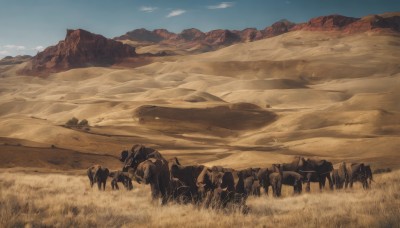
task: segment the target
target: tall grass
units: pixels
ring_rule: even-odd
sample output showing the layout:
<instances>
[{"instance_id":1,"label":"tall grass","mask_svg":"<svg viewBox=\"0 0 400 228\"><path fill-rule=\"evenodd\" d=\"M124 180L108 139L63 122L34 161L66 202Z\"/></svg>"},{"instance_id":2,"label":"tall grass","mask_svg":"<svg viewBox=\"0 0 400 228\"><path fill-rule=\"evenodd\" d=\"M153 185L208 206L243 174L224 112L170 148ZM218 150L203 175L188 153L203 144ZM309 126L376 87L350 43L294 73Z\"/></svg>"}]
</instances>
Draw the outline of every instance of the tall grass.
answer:
<instances>
[{"instance_id":1,"label":"tall grass","mask_svg":"<svg viewBox=\"0 0 400 228\"><path fill-rule=\"evenodd\" d=\"M249 197L248 205L252 210L246 215L242 214L237 210L218 210L205 209L190 205L180 205L172 203L166 206L161 206L156 202L151 202L149 186L136 185L134 191L111 191L109 184L105 192L99 192L96 188L90 189L87 178L83 176L73 176L57 174L44 174L0 173L0 227L147 227L292 227L400 227L400 171L376 176L376 182L369 191L362 190L359 183L353 190L344 190L331 192L327 189L321 194L314 185L311 193L292 197L292 188L283 188L284 197L277 199L264 195L260 198Z\"/></svg>"}]
</instances>

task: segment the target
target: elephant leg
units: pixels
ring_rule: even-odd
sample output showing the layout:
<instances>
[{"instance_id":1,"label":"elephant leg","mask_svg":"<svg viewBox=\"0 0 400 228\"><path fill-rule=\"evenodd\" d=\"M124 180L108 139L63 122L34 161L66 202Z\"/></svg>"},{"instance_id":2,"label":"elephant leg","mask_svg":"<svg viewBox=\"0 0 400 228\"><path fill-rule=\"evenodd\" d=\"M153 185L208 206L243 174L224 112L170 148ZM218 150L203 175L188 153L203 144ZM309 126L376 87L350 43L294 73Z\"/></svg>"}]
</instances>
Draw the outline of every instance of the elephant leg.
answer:
<instances>
[{"instance_id":1,"label":"elephant leg","mask_svg":"<svg viewBox=\"0 0 400 228\"><path fill-rule=\"evenodd\" d=\"M350 188L353 188L353 179L351 177L350 182Z\"/></svg>"},{"instance_id":2,"label":"elephant leg","mask_svg":"<svg viewBox=\"0 0 400 228\"><path fill-rule=\"evenodd\" d=\"M156 184L154 183L149 184L151 185L151 189L152 197L153 200L157 199L159 195L159 186Z\"/></svg>"},{"instance_id":3,"label":"elephant leg","mask_svg":"<svg viewBox=\"0 0 400 228\"><path fill-rule=\"evenodd\" d=\"M276 189L276 185L274 183L272 186L272 192L274 197L278 196L277 195Z\"/></svg>"},{"instance_id":4,"label":"elephant leg","mask_svg":"<svg viewBox=\"0 0 400 228\"><path fill-rule=\"evenodd\" d=\"M364 189L368 189L369 188L367 179L365 177L363 180L363 187Z\"/></svg>"},{"instance_id":5,"label":"elephant leg","mask_svg":"<svg viewBox=\"0 0 400 228\"><path fill-rule=\"evenodd\" d=\"M310 184L310 180L307 180L306 192L310 192L311 189Z\"/></svg>"},{"instance_id":6,"label":"elephant leg","mask_svg":"<svg viewBox=\"0 0 400 228\"><path fill-rule=\"evenodd\" d=\"M154 180L150 182L152 197L153 200L155 200L159 198L160 194L160 185L158 181L158 178L154 178Z\"/></svg>"},{"instance_id":7,"label":"elephant leg","mask_svg":"<svg viewBox=\"0 0 400 228\"><path fill-rule=\"evenodd\" d=\"M306 191L309 192L310 192L310 186L311 174L310 172L307 176L307 182Z\"/></svg>"},{"instance_id":8,"label":"elephant leg","mask_svg":"<svg viewBox=\"0 0 400 228\"><path fill-rule=\"evenodd\" d=\"M213 195L211 191L208 191L206 194L205 198L204 205L205 208L209 208L210 205L213 199L212 195L213 197Z\"/></svg>"},{"instance_id":9,"label":"elephant leg","mask_svg":"<svg viewBox=\"0 0 400 228\"><path fill-rule=\"evenodd\" d=\"M169 195L169 191L168 191L169 189L168 182L161 177L163 176L160 176L158 183L159 183L159 187L162 199L162 203L163 205L167 203Z\"/></svg>"},{"instance_id":10,"label":"elephant leg","mask_svg":"<svg viewBox=\"0 0 400 228\"><path fill-rule=\"evenodd\" d=\"M101 190L101 181L97 181L98 189L99 190Z\"/></svg>"},{"instance_id":11,"label":"elephant leg","mask_svg":"<svg viewBox=\"0 0 400 228\"><path fill-rule=\"evenodd\" d=\"M333 184L333 183L332 179L330 175L326 175L328 176L326 177L328 180L330 190L333 190L334 189Z\"/></svg>"},{"instance_id":12,"label":"elephant leg","mask_svg":"<svg viewBox=\"0 0 400 228\"><path fill-rule=\"evenodd\" d=\"M94 182L93 177L90 175L88 175L88 176L90 183L90 187L93 188Z\"/></svg>"},{"instance_id":13,"label":"elephant leg","mask_svg":"<svg viewBox=\"0 0 400 228\"><path fill-rule=\"evenodd\" d=\"M280 181L278 181L277 185L276 189L277 187L277 197L280 197L281 196L282 182Z\"/></svg>"},{"instance_id":14,"label":"elephant leg","mask_svg":"<svg viewBox=\"0 0 400 228\"><path fill-rule=\"evenodd\" d=\"M320 176L319 177L319 181L320 179L319 183L320 191L325 188L326 180L327 177L324 175Z\"/></svg>"},{"instance_id":15,"label":"elephant leg","mask_svg":"<svg viewBox=\"0 0 400 228\"><path fill-rule=\"evenodd\" d=\"M116 190L119 190L119 187L117 182L115 182L115 186Z\"/></svg>"},{"instance_id":16,"label":"elephant leg","mask_svg":"<svg viewBox=\"0 0 400 228\"><path fill-rule=\"evenodd\" d=\"M269 185L267 185L264 189L266 194L268 195L269 191Z\"/></svg>"},{"instance_id":17,"label":"elephant leg","mask_svg":"<svg viewBox=\"0 0 400 228\"><path fill-rule=\"evenodd\" d=\"M310 192L310 181L307 181L306 190L308 192Z\"/></svg>"},{"instance_id":18,"label":"elephant leg","mask_svg":"<svg viewBox=\"0 0 400 228\"><path fill-rule=\"evenodd\" d=\"M103 181L103 191L105 191L106 181Z\"/></svg>"}]
</instances>

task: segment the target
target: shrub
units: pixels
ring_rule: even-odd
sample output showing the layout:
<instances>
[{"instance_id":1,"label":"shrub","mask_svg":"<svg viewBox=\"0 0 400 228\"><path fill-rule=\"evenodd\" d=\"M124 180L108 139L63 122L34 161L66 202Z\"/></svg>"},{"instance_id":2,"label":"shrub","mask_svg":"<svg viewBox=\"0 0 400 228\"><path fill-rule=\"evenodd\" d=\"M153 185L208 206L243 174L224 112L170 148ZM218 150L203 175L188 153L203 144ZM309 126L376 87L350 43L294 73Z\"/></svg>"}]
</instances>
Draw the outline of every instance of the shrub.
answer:
<instances>
[{"instance_id":1,"label":"shrub","mask_svg":"<svg viewBox=\"0 0 400 228\"><path fill-rule=\"evenodd\" d=\"M77 118L73 117L71 119L67 121L65 125L68 127L76 127L78 124L79 120Z\"/></svg>"},{"instance_id":2,"label":"shrub","mask_svg":"<svg viewBox=\"0 0 400 228\"><path fill-rule=\"evenodd\" d=\"M80 127L89 126L89 122L85 119L84 119L82 120L78 123L79 128Z\"/></svg>"}]
</instances>

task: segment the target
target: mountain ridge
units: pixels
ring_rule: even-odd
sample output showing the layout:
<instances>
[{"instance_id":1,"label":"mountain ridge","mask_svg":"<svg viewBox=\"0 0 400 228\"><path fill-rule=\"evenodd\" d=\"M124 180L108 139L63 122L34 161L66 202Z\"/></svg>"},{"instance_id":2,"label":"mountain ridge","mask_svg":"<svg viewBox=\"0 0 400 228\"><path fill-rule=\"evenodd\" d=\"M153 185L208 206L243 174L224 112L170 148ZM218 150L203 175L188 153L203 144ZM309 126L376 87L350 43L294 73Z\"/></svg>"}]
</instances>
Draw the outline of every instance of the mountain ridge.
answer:
<instances>
[{"instance_id":1,"label":"mountain ridge","mask_svg":"<svg viewBox=\"0 0 400 228\"><path fill-rule=\"evenodd\" d=\"M378 15L370 15L360 18L343 16L336 14L312 18L307 22L297 24L284 19L276 22L271 25L259 30L255 28L247 28L240 30L217 29L205 32L195 28L185 29L178 33L174 33L164 29L156 29L152 31L143 28L130 31L123 35L114 37L114 40L122 41L127 40L141 42L146 42L149 44L174 45L180 45L185 44L190 47L198 45L204 45L209 46L213 49L231 45L235 43L245 42L249 42L272 37L288 32L301 30L310 31L339 31L348 34L358 33L370 31L379 32L400 32L400 13L386 13Z\"/></svg>"}]
</instances>

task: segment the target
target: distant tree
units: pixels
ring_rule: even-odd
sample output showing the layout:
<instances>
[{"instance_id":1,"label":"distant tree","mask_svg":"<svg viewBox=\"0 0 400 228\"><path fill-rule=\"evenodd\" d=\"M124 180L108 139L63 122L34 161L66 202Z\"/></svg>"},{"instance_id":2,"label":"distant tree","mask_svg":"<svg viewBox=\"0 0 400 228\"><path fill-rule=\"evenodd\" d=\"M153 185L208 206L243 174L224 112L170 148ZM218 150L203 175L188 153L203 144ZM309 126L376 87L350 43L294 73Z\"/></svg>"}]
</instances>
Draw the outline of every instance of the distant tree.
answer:
<instances>
[{"instance_id":1,"label":"distant tree","mask_svg":"<svg viewBox=\"0 0 400 228\"><path fill-rule=\"evenodd\" d=\"M77 118L73 117L71 119L67 121L65 125L68 127L76 127L78 124L79 120Z\"/></svg>"},{"instance_id":2,"label":"distant tree","mask_svg":"<svg viewBox=\"0 0 400 228\"><path fill-rule=\"evenodd\" d=\"M81 120L78 124L78 128L82 129L86 131L89 131L90 130L89 126L89 122L85 119Z\"/></svg>"},{"instance_id":3,"label":"distant tree","mask_svg":"<svg viewBox=\"0 0 400 228\"><path fill-rule=\"evenodd\" d=\"M84 119L82 120L78 123L79 128L80 127L89 126L89 122L85 119Z\"/></svg>"}]
</instances>

